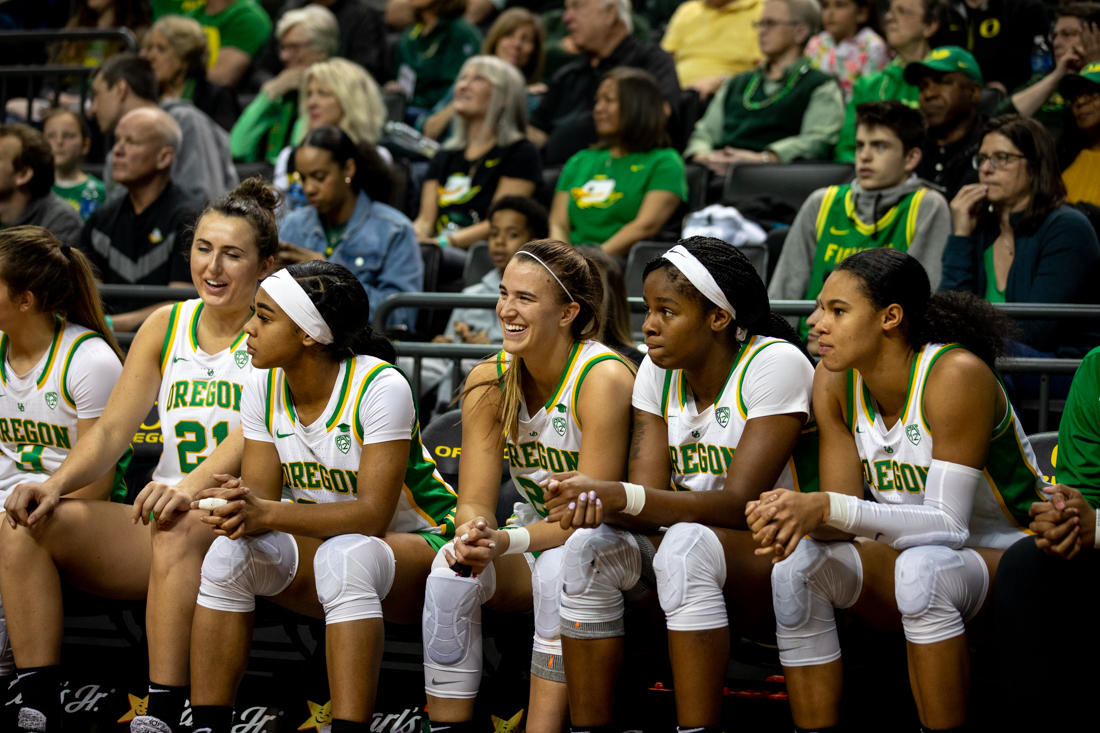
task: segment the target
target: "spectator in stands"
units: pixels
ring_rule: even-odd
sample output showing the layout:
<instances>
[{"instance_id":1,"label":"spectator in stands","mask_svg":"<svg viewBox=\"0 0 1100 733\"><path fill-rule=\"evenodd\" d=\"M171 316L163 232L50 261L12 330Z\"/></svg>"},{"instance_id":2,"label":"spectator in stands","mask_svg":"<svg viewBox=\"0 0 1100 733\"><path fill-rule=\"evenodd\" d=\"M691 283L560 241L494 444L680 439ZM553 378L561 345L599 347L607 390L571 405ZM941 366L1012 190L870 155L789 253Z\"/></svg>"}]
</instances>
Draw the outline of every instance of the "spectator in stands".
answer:
<instances>
[{"instance_id":1,"label":"spectator in stands","mask_svg":"<svg viewBox=\"0 0 1100 733\"><path fill-rule=\"evenodd\" d=\"M483 55L495 56L515 66L525 78L527 85L527 110L530 114L537 106L547 86L541 82L545 56L545 32L540 18L524 8L510 8L500 15L489 30L480 50ZM450 127L454 116L454 102L455 86L453 85L431 111L431 116L421 120L423 133L430 138L442 140Z\"/></svg>"},{"instance_id":2,"label":"spectator in stands","mask_svg":"<svg viewBox=\"0 0 1100 733\"><path fill-rule=\"evenodd\" d=\"M954 231L945 248L940 289L968 291L998 302L1049 303L1097 303L1096 285L1100 251L1096 233L1084 215L1065 204L1066 193L1059 174L1053 138L1041 124L1029 118L1012 115L991 120L982 130L980 151L974 160L981 182L964 186L951 203ZM1081 357L1100 342L1089 321L1023 319L1018 322L1022 343L1013 355Z\"/></svg>"},{"instance_id":3,"label":"spectator in stands","mask_svg":"<svg viewBox=\"0 0 1100 733\"><path fill-rule=\"evenodd\" d=\"M961 187L977 180L978 173L969 162L980 144L983 119L978 108L982 87L982 73L972 55L962 48L949 46L935 49L921 62L908 64L904 74L907 82L920 89L920 110L925 116L928 132L916 172L918 176L942 188L948 200L953 200Z\"/></svg>"},{"instance_id":4,"label":"spectator in stands","mask_svg":"<svg viewBox=\"0 0 1100 733\"><path fill-rule=\"evenodd\" d=\"M476 54L482 43L481 33L463 17L466 7L466 0L410 0L418 23L405 30L395 50L391 70L396 78L386 85L387 90L403 92L409 101L408 118L414 119L437 104L457 78L455 72L470 57Z\"/></svg>"},{"instance_id":5,"label":"spectator in stands","mask_svg":"<svg viewBox=\"0 0 1100 733\"><path fill-rule=\"evenodd\" d=\"M0 124L0 228L24 225L34 225L46 228L65 245L74 246L79 240L82 220L72 206L52 191L54 180L54 159L51 146L43 134L24 124Z\"/></svg>"},{"instance_id":6,"label":"spectator in stands","mask_svg":"<svg viewBox=\"0 0 1100 733\"><path fill-rule=\"evenodd\" d=\"M814 68L836 77L840 85L846 103L850 99L854 85L860 78L881 72L889 62L889 48L873 27L874 5L871 0L825 0L822 4L822 31L811 38L806 47L806 54Z\"/></svg>"},{"instance_id":7,"label":"spectator in stands","mask_svg":"<svg viewBox=\"0 0 1100 733\"><path fill-rule=\"evenodd\" d=\"M289 65L285 57L288 49L292 55L305 46L288 47L288 43L310 44L317 48L312 39L283 39L285 32L302 20L296 20L290 25L283 25L284 19L291 13L297 14L304 10L311 13L320 9L328 10L334 17L338 32L332 48L324 47L324 56L315 60L320 61L332 55L347 59L362 66L376 79L386 79L388 62L384 20L381 11L366 0L287 0L274 18L276 31L257 60L257 72L253 76L253 82L259 85L278 75Z\"/></svg>"},{"instance_id":8,"label":"spectator in stands","mask_svg":"<svg viewBox=\"0 0 1100 733\"><path fill-rule=\"evenodd\" d=\"M463 288L463 294L498 296L504 269L513 255L524 245L531 241L545 239L549 236L548 213L542 205L532 198L521 196L503 196L492 203L487 218L490 224L487 242L493 268L477 282ZM500 320L493 309L457 308L452 311L444 332L432 339L433 343L502 344L503 336ZM422 360L421 395L426 394L438 385L438 410L446 409L454 397L455 386L451 379L452 362L444 359L431 358ZM477 364L479 360L463 360L462 367L464 376Z\"/></svg>"},{"instance_id":9,"label":"spectator in stands","mask_svg":"<svg viewBox=\"0 0 1100 733\"><path fill-rule=\"evenodd\" d=\"M680 93L675 66L670 56L655 45L644 43L631 35L633 25L629 0L567 0L564 18L570 38L585 58L566 64L550 81L546 95L531 117L528 136L542 150L545 165L561 165L573 155L600 140L592 116L598 87L608 71L621 66L635 67L650 73L656 80L664 100L675 111L679 103Z\"/></svg>"},{"instance_id":10,"label":"spectator in stands","mask_svg":"<svg viewBox=\"0 0 1100 733\"><path fill-rule=\"evenodd\" d=\"M202 206L173 181L171 173L176 153L183 143L183 132L173 117L153 105L126 112L115 128L115 144L111 153L116 180L127 192L93 211L80 236L80 247L98 269L102 282L109 284L192 286L186 254L190 247L192 216ZM135 331L160 304L149 305L149 300L114 301L113 325L116 331Z\"/></svg>"},{"instance_id":11,"label":"spectator in stands","mask_svg":"<svg viewBox=\"0 0 1100 733\"><path fill-rule=\"evenodd\" d=\"M601 317L601 334L595 339L630 360L638 368L646 355L634 347L634 339L631 330L630 307L627 298L623 270L619 260L600 249L587 248L584 255L598 268L603 286L603 305Z\"/></svg>"},{"instance_id":12,"label":"spectator in stands","mask_svg":"<svg viewBox=\"0 0 1100 733\"><path fill-rule=\"evenodd\" d=\"M389 196L390 183L388 167L369 145L359 149L345 132L334 126L323 126L309 132L295 152L295 166L310 204L287 214L279 225L280 249L275 264L285 266L317 259L326 260L343 265L359 279L367 293L372 309L378 308L386 297L395 293L420 291L423 287L423 263L412 224L405 215L382 202ZM416 309L408 308L394 312L387 325L415 328Z\"/></svg>"},{"instance_id":13,"label":"spectator in stands","mask_svg":"<svg viewBox=\"0 0 1100 733\"><path fill-rule=\"evenodd\" d=\"M844 123L834 156L839 162L853 162L855 156L856 108L865 102L897 99L914 108L919 107L919 90L904 79L904 70L908 64L924 59L932 50L929 40L939 29L946 12L944 0L891 0L888 11L884 14L883 31L887 42L896 56L881 72L860 78L853 87L851 97L847 104Z\"/></svg>"},{"instance_id":14,"label":"spectator in stands","mask_svg":"<svg viewBox=\"0 0 1100 733\"><path fill-rule=\"evenodd\" d=\"M1033 117L1039 121L1057 138L1066 126L1072 125L1071 115L1059 87L1061 80L1068 74L1079 72L1084 67L1100 59L1100 3L1084 2L1060 6L1056 11L1057 18L1052 35L1053 59L1056 67L1051 72L1036 71L1026 83L998 105L994 112L994 117L1006 114L1020 114ZM1062 160L1063 167L1071 161Z\"/></svg>"},{"instance_id":15,"label":"spectator in stands","mask_svg":"<svg viewBox=\"0 0 1100 733\"><path fill-rule=\"evenodd\" d=\"M241 113L235 90L207 81L206 71L209 52L206 35L197 21L183 16L169 15L158 19L145 37L140 55L150 61L159 87L160 100L173 99L189 100L227 131L231 129Z\"/></svg>"},{"instance_id":16,"label":"spectator in stands","mask_svg":"<svg viewBox=\"0 0 1100 733\"><path fill-rule=\"evenodd\" d=\"M675 62L677 74L681 88L695 90L703 100L709 99L728 77L751 70L760 61L760 53L753 23L758 20L764 5L763 0L686 0L675 9L661 42L661 48L671 54Z\"/></svg>"},{"instance_id":17,"label":"spectator in stands","mask_svg":"<svg viewBox=\"0 0 1100 733\"><path fill-rule=\"evenodd\" d=\"M716 175L723 176L731 164L741 162L788 162L797 158L820 159L830 157L843 121L844 105L839 85L825 73L813 69L803 50L808 39L821 28L821 14L815 0L767 0L757 25L759 46L765 60L756 70L740 74L724 83L693 132L683 156L705 165Z\"/></svg>"},{"instance_id":18,"label":"spectator in stands","mask_svg":"<svg viewBox=\"0 0 1100 733\"><path fill-rule=\"evenodd\" d=\"M81 166L91 144L87 124L82 115L67 109L55 109L46 114L43 125L43 132L52 149L55 165L53 192L72 205L84 222L96 208L106 200L106 191L103 181L81 170Z\"/></svg>"},{"instance_id":19,"label":"spectator in stands","mask_svg":"<svg viewBox=\"0 0 1100 733\"><path fill-rule=\"evenodd\" d=\"M1050 27L1047 12L1041 0L952 0L949 4L949 22L942 25L933 42L933 46L955 46L964 47L973 54L979 66L986 74L985 83L1005 93L1017 88L1032 76L1031 62L1033 50L1037 40L1046 39Z\"/></svg>"},{"instance_id":20,"label":"spectator in stands","mask_svg":"<svg viewBox=\"0 0 1100 733\"><path fill-rule=\"evenodd\" d=\"M669 111L654 77L639 69L622 66L608 73L598 90L593 116L601 141L597 147L579 152L567 162L558 180L551 213L551 238L575 244L598 245L609 254L625 259L636 242L654 238L688 195L683 160L671 145L667 130Z\"/></svg>"},{"instance_id":21,"label":"spectator in stands","mask_svg":"<svg viewBox=\"0 0 1100 733\"><path fill-rule=\"evenodd\" d=\"M286 147L299 118L299 92L306 69L314 64L326 61L337 47L339 40L339 29L336 16L322 5L312 4L284 13L277 23L275 35L279 46L278 56L283 68L263 84L255 98L247 107L233 126L230 137L231 151L235 160L252 162L263 159L274 165L281 151Z\"/></svg>"},{"instance_id":22,"label":"spectator in stands","mask_svg":"<svg viewBox=\"0 0 1100 733\"><path fill-rule=\"evenodd\" d=\"M1065 128L1059 141L1058 157L1063 170L1062 177L1066 188L1067 200L1071 203L1085 202L1100 207L1100 180L1096 179L1100 171L1100 63L1093 63L1083 69L1080 74L1068 74L1059 85L1060 95L1070 107L1073 121Z\"/></svg>"},{"instance_id":23,"label":"spectator in stands","mask_svg":"<svg viewBox=\"0 0 1100 733\"><path fill-rule=\"evenodd\" d=\"M228 134L209 117L188 101L178 100L165 100L160 105L176 122L182 131L182 141L175 148L172 176L177 185L200 203L225 194L237 184L238 178L229 155ZM104 134L114 134L116 126L124 115L136 109L156 107L157 86L152 64L136 55L127 53L115 55L106 61L95 76L92 84L93 98L90 108ZM109 199L121 195L112 176L113 156L108 156L104 172Z\"/></svg>"},{"instance_id":24,"label":"spectator in stands","mask_svg":"<svg viewBox=\"0 0 1100 733\"><path fill-rule=\"evenodd\" d=\"M951 231L950 206L941 194L928 188L913 174L920 161L925 131L921 113L896 100L861 104L857 114L857 178L851 184L818 189L802 206L785 241L768 289L770 299L816 300L827 276L841 260L856 252L877 247L887 247L907 252L923 264L933 286L939 283L944 246ZM809 325L803 318L800 335L807 338Z\"/></svg>"},{"instance_id":25,"label":"spectator in stands","mask_svg":"<svg viewBox=\"0 0 1100 733\"><path fill-rule=\"evenodd\" d=\"M207 78L213 83L236 88L252 62L252 58L262 49L271 33L272 25L267 12L254 0L207 0L188 13L201 24L208 38L209 56Z\"/></svg>"},{"instance_id":26,"label":"spectator in stands","mask_svg":"<svg viewBox=\"0 0 1100 733\"><path fill-rule=\"evenodd\" d=\"M291 210L305 203L296 179L292 181L290 175L293 171L292 150L307 131L327 125L339 126L358 146L373 146L388 164L393 161L389 151L378 145L386 118L386 109L375 80L359 65L342 58L333 58L310 66L303 75L298 94L298 119L291 133L290 142L280 153L276 161L274 181L277 188L290 194L287 205Z\"/></svg>"},{"instance_id":27,"label":"spectator in stands","mask_svg":"<svg viewBox=\"0 0 1100 733\"><path fill-rule=\"evenodd\" d=\"M509 195L532 196L542 179L537 149L524 137L525 119L525 89L523 80L516 66L492 56L478 56L465 61L456 88L454 132L431 161L421 197L419 214L414 224L421 242L436 242L443 248L448 271L459 266L465 257L464 250L487 237L489 230L488 212L493 200Z\"/></svg>"}]
</instances>

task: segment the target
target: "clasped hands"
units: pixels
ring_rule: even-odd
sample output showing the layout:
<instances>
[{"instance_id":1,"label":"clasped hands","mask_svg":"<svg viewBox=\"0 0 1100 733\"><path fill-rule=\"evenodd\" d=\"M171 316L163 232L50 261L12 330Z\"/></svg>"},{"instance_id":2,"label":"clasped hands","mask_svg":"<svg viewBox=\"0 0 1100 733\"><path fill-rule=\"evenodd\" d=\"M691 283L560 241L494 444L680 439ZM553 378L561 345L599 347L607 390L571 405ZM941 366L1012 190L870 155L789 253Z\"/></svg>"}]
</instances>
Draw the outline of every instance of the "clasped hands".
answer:
<instances>
[{"instance_id":1,"label":"clasped hands","mask_svg":"<svg viewBox=\"0 0 1100 733\"><path fill-rule=\"evenodd\" d=\"M1037 546L1049 555L1072 559L1083 549L1093 547L1095 542L1096 512L1087 502L1080 491L1069 486L1056 485L1043 487L1043 492L1050 497L1049 501L1033 503L1028 511L1032 521L1029 527L1036 535L1035 540Z\"/></svg>"}]
</instances>

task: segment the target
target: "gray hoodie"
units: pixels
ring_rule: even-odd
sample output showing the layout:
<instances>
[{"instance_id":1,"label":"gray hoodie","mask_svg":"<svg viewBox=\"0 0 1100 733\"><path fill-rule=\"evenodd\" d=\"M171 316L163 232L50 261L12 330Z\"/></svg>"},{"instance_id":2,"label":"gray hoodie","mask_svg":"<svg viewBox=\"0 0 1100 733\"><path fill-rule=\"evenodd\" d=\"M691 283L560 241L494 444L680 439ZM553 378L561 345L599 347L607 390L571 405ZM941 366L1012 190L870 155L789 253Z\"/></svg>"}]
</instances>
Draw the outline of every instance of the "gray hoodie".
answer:
<instances>
[{"instance_id":1,"label":"gray hoodie","mask_svg":"<svg viewBox=\"0 0 1100 733\"><path fill-rule=\"evenodd\" d=\"M812 193L801 208L790 229L769 285L769 297L773 299L801 300L806 298L817 247L816 220L827 189L823 188ZM917 214L915 235L907 251L925 266L934 293L941 278L943 252L952 226L950 208L945 198L930 187L922 200ZM856 214L862 222L875 222L906 196L926 186L925 182L914 175L896 187L874 191L864 191L856 179L851 185Z\"/></svg>"},{"instance_id":2,"label":"gray hoodie","mask_svg":"<svg viewBox=\"0 0 1100 733\"><path fill-rule=\"evenodd\" d=\"M83 225L83 221L72 205L52 191L46 195L31 202L11 226L36 225L46 228L62 243L73 247L77 246Z\"/></svg>"}]
</instances>

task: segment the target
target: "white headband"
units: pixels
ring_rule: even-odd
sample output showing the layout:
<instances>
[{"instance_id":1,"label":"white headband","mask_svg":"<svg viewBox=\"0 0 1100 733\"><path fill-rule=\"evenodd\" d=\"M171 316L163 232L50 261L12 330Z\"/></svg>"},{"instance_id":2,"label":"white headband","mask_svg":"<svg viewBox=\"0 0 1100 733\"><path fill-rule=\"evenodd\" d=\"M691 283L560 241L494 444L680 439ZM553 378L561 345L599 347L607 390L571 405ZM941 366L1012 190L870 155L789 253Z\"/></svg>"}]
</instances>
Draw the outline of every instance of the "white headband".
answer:
<instances>
[{"instance_id":1,"label":"white headband","mask_svg":"<svg viewBox=\"0 0 1100 733\"><path fill-rule=\"evenodd\" d=\"M568 296L571 302L575 302L575 300L571 294L558 277L545 262L535 255L528 251L521 250L516 253L519 254L523 254L535 260L545 268Z\"/></svg>"},{"instance_id":2,"label":"white headband","mask_svg":"<svg viewBox=\"0 0 1100 733\"><path fill-rule=\"evenodd\" d=\"M662 257L675 265L694 287L708 299L724 310L728 312L731 318L736 321L736 311L729 302L725 295L705 266L682 245L676 245L665 253ZM747 336L747 330L738 326L736 334L737 341L742 342Z\"/></svg>"},{"instance_id":3,"label":"white headband","mask_svg":"<svg viewBox=\"0 0 1100 733\"><path fill-rule=\"evenodd\" d=\"M301 286L285 268L266 278L261 285L267 293L292 320L297 325L308 335L321 344L330 344L334 341L331 330Z\"/></svg>"}]
</instances>

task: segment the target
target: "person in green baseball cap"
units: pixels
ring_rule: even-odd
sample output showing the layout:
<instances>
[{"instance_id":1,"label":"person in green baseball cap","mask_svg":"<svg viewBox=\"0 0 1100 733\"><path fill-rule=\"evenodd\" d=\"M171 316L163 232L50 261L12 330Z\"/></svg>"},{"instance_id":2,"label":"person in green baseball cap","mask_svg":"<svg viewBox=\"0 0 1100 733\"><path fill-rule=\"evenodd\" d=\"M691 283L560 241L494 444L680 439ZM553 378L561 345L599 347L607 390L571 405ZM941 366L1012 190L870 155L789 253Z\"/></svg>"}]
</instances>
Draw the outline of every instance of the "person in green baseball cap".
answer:
<instances>
[{"instance_id":1,"label":"person in green baseball cap","mask_svg":"<svg viewBox=\"0 0 1100 733\"><path fill-rule=\"evenodd\" d=\"M962 186L977 181L977 174L969 162L980 143L980 130L983 119L978 110L982 87L982 73L972 54L958 46L944 46L932 50L922 61L909 64L905 70L905 80L919 89L919 106L927 121L928 135L922 150L922 160L915 172L918 176L940 187L950 202Z\"/></svg>"},{"instance_id":2,"label":"person in green baseball cap","mask_svg":"<svg viewBox=\"0 0 1100 733\"><path fill-rule=\"evenodd\" d=\"M1072 113L1073 125L1066 125L1059 140L1059 162L1064 168L1062 176L1067 190L1067 200L1071 203L1085 202L1100 206L1100 62L1088 64L1078 74L1067 74L1059 81L1058 90Z\"/></svg>"}]
</instances>

